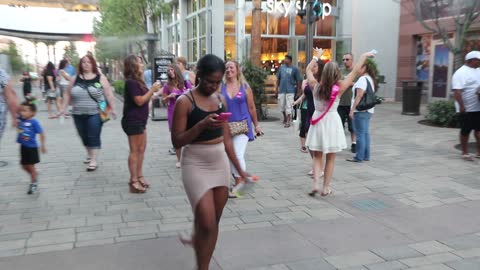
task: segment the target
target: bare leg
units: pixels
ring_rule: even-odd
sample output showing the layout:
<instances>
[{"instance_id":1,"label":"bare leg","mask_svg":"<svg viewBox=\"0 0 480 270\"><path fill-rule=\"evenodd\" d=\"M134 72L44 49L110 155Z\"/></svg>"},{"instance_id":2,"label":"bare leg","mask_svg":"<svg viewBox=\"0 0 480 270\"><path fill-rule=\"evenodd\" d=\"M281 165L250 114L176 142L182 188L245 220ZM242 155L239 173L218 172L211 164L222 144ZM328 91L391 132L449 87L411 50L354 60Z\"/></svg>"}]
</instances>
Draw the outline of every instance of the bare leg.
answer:
<instances>
[{"instance_id":1,"label":"bare leg","mask_svg":"<svg viewBox=\"0 0 480 270\"><path fill-rule=\"evenodd\" d=\"M350 136L351 134L351 142L354 143L356 142L356 137L354 132L351 132Z\"/></svg>"},{"instance_id":2,"label":"bare leg","mask_svg":"<svg viewBox=\"0 0 480 270\"><path fill-rule=\"evenodd\" d=\"M195 233L193 239L193 243L195 251L198 270L208 270L211 258L213 254L218 236L218 226L222 212L228 197L228 189L225 187L220 187L209 191L201 198L196 207L195 214Z\"/></svg>"},{"instance_id":3,"label":"bare leg","mask_svg":"<svg viewBox=\"0 0 480 270\"><path fill-rule=\"evenodd\" d=\"M462 152L463 155L467 155L468 153L468 143L469 135L464 135L460 134L460 140L461 144Z\"/></svg>"},{"instance_id":4,"label":"bare leg","mask_svg":"<svg viewBox=\"0 0 480 270\"><path fill-rule=\"evenodd\" d=\"M146 129L143 134L139 135L140 139L138 143L137 154L137 163L136 168L138 177L144 176L143 175L143 164L146 146L147 140Z\"/></svg>"},{"instance_id":5,"label":"bare leg","mask_svg":"<svg viewBox=\"0 0 480 270\"><path fill-rule=\"evenodd\" d=\"M35 183L37 180L37 173L33 164L29 165L22 165L23 170L24 170L30 175L31 179L31 183Z\"/></svg>"},{"instance_id":6,"label":"bare leg","mask_svg":"<svg viewBox=\"0 0 480 270\"><path fill-rule=\"evenodd\" d=\"M141 151L141 146L143 146L142 134L140 135L134 135L128 136L129 147L130 149L128 160L128 165L130 173L130 181L133 182L137 181L138 177L140 176L138 173L139 155L140 149Z\"/></svg>"},{"instance_id":7,"label":"bare leg","mask_svg":"<svg viewBox=\"0 0 480 270\"><path fill-rule=\"evenodd\" d=\"M480 131L477 131L473 134L475 134L476 141L477 151L477 155L480 155Z\"/></svg>"},{"instance_id":8,"label":"bare leg","mask_svg":"<svg viewBox=\"0 0 480 270\"><path fill-rule=\"evenodd\" d=\"M304 149L305 145L306 138L304 138L300 137L301 148Z\"/></svg>"},{"instance_id":9,"label":"bare leg","mask_svg":"<svg viewBox=\"0 0 480 270\"><path fill-rule=\"evenodd\" d=\"M47 101L47 107L48 113L48 117L51 118L53 117L52 110L52 100L48 98Z\"/></svg>"},{"instance_id":10,"label":"bare leg","mask_svg":"<svg viewBox=\"0 0 480 270\"><path fill-rule=\"evenodd\" d=\"M330 191L330 185L332 174L333 176L334 165L336 154L334 153L329 153L327 154L326 155L326 161L325 165L324 178L323 189L322 194L328 194Z\"/></svg>"},{"instance_id":11,"label":"bare leg","mask_svg":"<svg viewBox=\"0 0 480 270\"><path fill-rule=\"evenodd\" d=\"M181 148L179 148L175 149L175 150L177 158L177 162L180 162L181 154Z\"/></svg>"},{"instance_id":12,"label":"bare leg","mask_svg":"<svg viewBox=\"0 0 480 270\"><path fill-rule=\"evenodd\" d=\"M57 111L58 114L61 110L61 106L62 108L61 104L61 100L60 98L56 98L55 100Z\"/></svg>"},{"instance_id":13,"label":"bare leg","mask_svg":"<svg viewBox=\"0 0 480 270\"><path fill-rule=\"evenodd\" d=\"M96 149L88 148L88 155L90 158L89 166L97 166L97 159L98 153L98 149Z\"/></svg>"},{"instance_id":14,"label":"bare leg","mask_svg":"<svg viewBox=\"0 0 480 270\"><path fill-rule=\"evenodd\" d=\"M322 169L322 159L323 153L319 151L312 151L313 155L313 174L314 178L313 185L313 191L318 191L320 188L320 180Z\"/></svg>"}]
</instances>

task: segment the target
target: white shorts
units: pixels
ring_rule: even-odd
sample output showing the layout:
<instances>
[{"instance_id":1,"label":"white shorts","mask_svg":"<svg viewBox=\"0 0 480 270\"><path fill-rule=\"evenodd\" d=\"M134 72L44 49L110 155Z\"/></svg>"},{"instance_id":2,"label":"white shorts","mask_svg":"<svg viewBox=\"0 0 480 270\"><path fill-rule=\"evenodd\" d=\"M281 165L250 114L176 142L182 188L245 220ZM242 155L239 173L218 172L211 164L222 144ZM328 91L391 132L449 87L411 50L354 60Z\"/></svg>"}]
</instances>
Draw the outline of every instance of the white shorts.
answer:
<instances>
[{"instance_id":1,"label":"white shorts","mask_svg":"<svg viewBox=\"0 0 480 270\"><path fill-rule=\"evenodd\" d=\"M292 93L282 93L278 95L279 103L280 108L281 112L286 112L286 114L292 114L293 108L294 98L294 94Z\"/></svg>"}]
</instances>

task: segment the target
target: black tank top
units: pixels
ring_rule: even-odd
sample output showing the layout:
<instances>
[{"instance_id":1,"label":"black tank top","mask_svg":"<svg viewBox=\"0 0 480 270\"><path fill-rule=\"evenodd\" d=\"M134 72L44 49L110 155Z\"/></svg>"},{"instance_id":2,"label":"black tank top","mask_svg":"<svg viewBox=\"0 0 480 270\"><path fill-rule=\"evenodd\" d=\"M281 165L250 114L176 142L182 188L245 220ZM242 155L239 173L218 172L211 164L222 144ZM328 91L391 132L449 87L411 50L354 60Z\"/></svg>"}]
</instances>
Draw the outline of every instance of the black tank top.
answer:
<instances>
[{"instance_id":1,"label":"black tank top","mask_svg":"<svg viewBox=\"0 0 480 270\"><path fill-rule=\"evenodd\" d=\"M187 119L187 129L191 129L191 128L210 114L214 113L219 114L225 111L225 109L220 97L217 93L216 95L219 100L218 110L209 112L203 110L196 106L195 100L192 92L188 92L191 94L191 98L188 94L184 94L192 103L192 109ZM205 141L211 140L223 136L223 128L217 129L206 129L196 138L191 143Z\"/></svg>"}]
</instances>

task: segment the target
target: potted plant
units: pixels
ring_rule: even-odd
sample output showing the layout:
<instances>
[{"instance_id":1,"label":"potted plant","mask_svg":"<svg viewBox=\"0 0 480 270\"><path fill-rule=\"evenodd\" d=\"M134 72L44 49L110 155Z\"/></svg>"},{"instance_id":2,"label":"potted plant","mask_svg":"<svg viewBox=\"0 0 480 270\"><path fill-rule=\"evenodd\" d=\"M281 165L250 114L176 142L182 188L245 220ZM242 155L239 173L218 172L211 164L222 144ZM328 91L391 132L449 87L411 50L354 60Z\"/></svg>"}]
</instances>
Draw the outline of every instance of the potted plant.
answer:
<instances>
[{"instance_id":1,"label":"potted plant","mask_svg":"<svg viewBox=\"0 0 480 270\"><path fill-rule=\"evenodd\" d=\"M253 93L254 101L256 107L257 113L257 118L260 120L265 120L266 118L262 104L266 101L265 88L265 81L268 75L266 71L261 68L256 66L249 60L245 60L243 63L243 73Z\"/></svg>"}]
</instances>

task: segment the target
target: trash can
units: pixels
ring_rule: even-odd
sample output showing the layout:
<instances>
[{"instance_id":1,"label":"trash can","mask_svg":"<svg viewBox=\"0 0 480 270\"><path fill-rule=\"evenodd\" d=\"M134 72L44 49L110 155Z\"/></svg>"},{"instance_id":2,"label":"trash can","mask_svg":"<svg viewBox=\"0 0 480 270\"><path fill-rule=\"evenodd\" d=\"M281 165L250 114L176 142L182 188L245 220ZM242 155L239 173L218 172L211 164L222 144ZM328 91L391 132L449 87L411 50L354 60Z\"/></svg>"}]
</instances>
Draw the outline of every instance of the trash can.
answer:
<instances>
[{"instance_id":1,"label":"trash can","mask_svg":"<svg viewBox=\"0 0 480 270\"><path fill-rule=\"evenodd\" d=\"M402 115L420 115L420 109L421 99L423 87L423 81L402 81L402 96L403 94L402 100L403 104L402 107Z\"/></svg>"}]
</instances>

